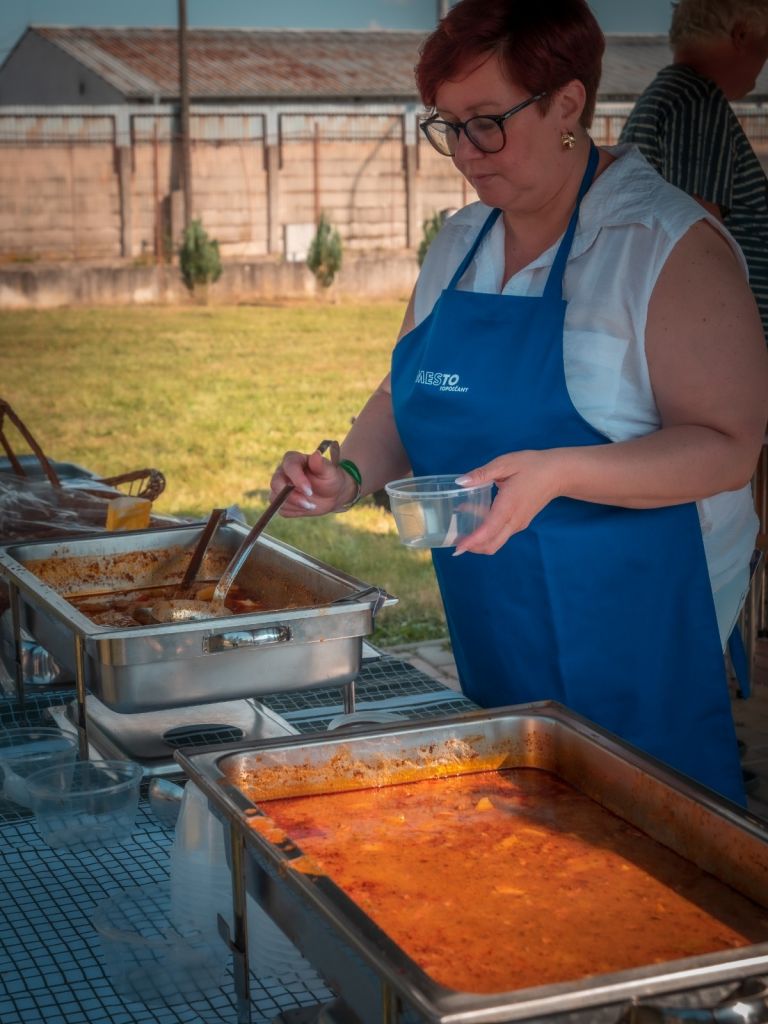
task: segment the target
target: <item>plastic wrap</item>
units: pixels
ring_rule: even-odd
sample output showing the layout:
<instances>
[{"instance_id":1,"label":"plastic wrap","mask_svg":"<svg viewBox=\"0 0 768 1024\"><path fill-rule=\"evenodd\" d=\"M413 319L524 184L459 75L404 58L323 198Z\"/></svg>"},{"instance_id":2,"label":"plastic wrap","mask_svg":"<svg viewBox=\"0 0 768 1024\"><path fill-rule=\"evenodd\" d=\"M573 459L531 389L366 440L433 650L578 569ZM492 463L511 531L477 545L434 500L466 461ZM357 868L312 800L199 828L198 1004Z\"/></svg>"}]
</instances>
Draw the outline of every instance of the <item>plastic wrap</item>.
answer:
<instances>
[{"instance_id":1,"label":"plastic wrap","mask_svg":"<svg viewBox=\"0 0 768 1024\"><path fill-rule=\"evenodd\" d=\"M56 488L46 480L36 480L0 473L0 544L23 540L44 539L56 536L69 536L106 529L107 512L110 501L122 495L118 489L89 478L64 480L61 487Z\"/></svg>"},{"instance_id":2,"label":"plastic wrap","mask_svg":"<svg viewBox=\"0 0 768 1024\"><path fill-rule=\"evenodd\" d=\"M92 471L74 463L49 460L7 403L0 399L0 440L7 457L0 458L0 547L21 541L67 537L108 530L108 526L131 529L131 521L108 515L117 500L149 503L165 489L165 476L157 469L140 469L101 480ZM69 674L61 670L50 654L22 629L20 655L25 684L35 686L52 686L71 682ZM0 676L0 688L16 675L16 643L10 618L8 586L0 579ZM4 432L3 420L7 415L33 449L32 453L19 453L14 450ZM150 510L149 527L160 527L182 522L176 517L152 515ZM130 497L117 487L120 483L129 489Z\"/></svg>"},{"instance_id":3,"label":"plastic wrap","mask_svg":"<svg viewBox=\"0 0 768 1024\"><path fill-rule=\"evenodd\" d=\"M25 465L28 476L19 476L7 470L7 460L0 461L0 546L31 540L70 537L107 530L108 509L117 498L126 498L123 491L94 477L81 467L70 464L54 463L62 486L56 487L43 476L35 465ZM71 681L68 673L62 671L50 654L23 631L21 657L26 685L49 686ZM15 644L9 610L9 595L7 585L0 579L0 661L11 678L15 672ZM150 515L151 527L169 526L181 522L177 517Z\"/></svg>"}]
</instances>

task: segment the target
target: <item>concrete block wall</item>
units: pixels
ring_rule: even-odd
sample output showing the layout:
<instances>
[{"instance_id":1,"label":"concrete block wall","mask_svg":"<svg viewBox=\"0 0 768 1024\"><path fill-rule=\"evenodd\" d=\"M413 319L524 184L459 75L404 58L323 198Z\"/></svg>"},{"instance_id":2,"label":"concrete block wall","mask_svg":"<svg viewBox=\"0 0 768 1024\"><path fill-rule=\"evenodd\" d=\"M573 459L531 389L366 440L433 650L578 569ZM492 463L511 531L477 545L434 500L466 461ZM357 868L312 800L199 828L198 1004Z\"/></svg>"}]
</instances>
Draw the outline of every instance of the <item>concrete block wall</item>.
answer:
<instances>
[{"instance_id":1,"label":"concrete block wall","mask_svg":"<svg viewBox=\"0 0 768 1024\"><path fill-rule=\"evenodd\" d=\"M267 129L268 116L249 109L238 130L232 115L209 115L197 120L192 148L193 208L211 237L219 241L225 271L209 293L211 301L255 301L322 294L301 258L321 210L339 231L344 242L344 266L329 295L407 298L417 274L416 252L423 236L423 223L437 211L460 208L477 197L450 162L413 134L413 112L318 116L316 111L276 115ZM173 138L172 111L143 108L127 115L113 107L109 115L100 109L85 119L69 113L1 114L0 127L0 308L94 303L194 302L181 281L177 265L158 258L157 245L179 247L182 204L179 146ZM614 144L631 106L607 105L598 111L592 132L597 143ZM751 109L737 111L760 158L768 163L768 115Z\"/></svg>"},{"instance_id":2,"label":"concrete block wall","mask_svg":"<svg viewBox=\"0 0 768 1024\"><path fill-rule=\"evenodd\" d=\"M320 142L294 141L282 144L283 164L280 177L281 199L281 218L286 222L314 221L317 213L324 212L329 221L337 228L346 247L363 251L403 248L407 246L406 227L406 195L401 142L387 139Z\"/></svg>"},{"instance_id":3,"label":"concrete block wall","mask_svg":"<svg viewBox=\"0 0 768 1024\"><path fill-rule=\"evenodd\" d=\"M81 263L34 264L26 265L0 264L0 308L11 309L49 308L62 306L93 305L190 304L198 300L184 287L177 267L161 265L141 265L123 260L106 264ZM418 268L414 254L409 251L375 255L349 254L340 273L329 290L322 290L304 264L272 258L225 261L220 280L209 287L207 299L211 304L268 301L279 299L309 299L316 297L331 301L364 297L401 300L405 302L415 282Z\"/></svg>"},{"instance_id":4,"label":"concrete block wall","mask_svg":"<svg viewBox=\"0 0 768 1024\"><path fill-rule=\"evenodd\" d=\"M410 110L362 108L359 113L313 110L286 112L234 105L231 109L197 113L193 119L192 170L193 211L220 246L223 261L278 260L286 256L285 239L303 237L322 211L341 234L346 254L415 253L423 237L423 223L437 211L460 208L477 197L448 159L434 152L414 129L416 114ZM158 248L177 250L181 235L181 157L171 108L98 108L84 118L72 112L0 113L0 264L23 265L34 262L128 260L140 266L158 260ZM606 104L598 108L592 133L599 143L615 143L631 104ZM768 163L768 117L759 110L737 110L757 153ZM299 257L295 251L288 255L289 263Z\"/></svg>"},{"instance_id":5,"label":"concrete block wall","mask_svg":"<svg viewBox=\"0 0 768 1024\"><path fill-rule=\"evenodd\" d=\"M420 207L421 214L419 222L419 239L421 239L421 227L424 221L432 217L433 213L448 209L456 210L476 200L476 194L463 177L455 172L451 174L446 172L453 169L452 161L436 152L427 145L422 144L419 149L419 177L421 202Z\"/></svg>"},{"instance_id":6,"label":"concrete block wall","mask_svg":"<svg viewBox=\"0 0 768 1024\"><path fill-rule=\"evenodd\" d=\"M322 211L340 232L346 250L366 253L417 248L421 238L421 223L437 209L459 207L467 190L450 161L431 153L425 143L408 147L391 126L399 119L381 115L382 137L357 137L343 138L345 129L354 134L355 120L341 117L332 122L334 137L308 136L279 139L273 159L263 138L223 140L197 138L191 148L193 208L211 237L218 239L224 260L283 255L285 225L314 223ZM124 258L145 262L179 244L180 153L164 122L156 140L145 124L148 114L141 114L142 128L122 145L102 141L34 142L0 147L0 263L61 260L96 260Z\"/></svg>"},{"instance_id":7,"label":"concrete block wall","mask_svg":"<svg viewBox=\"0 0 768 1024\"><path fill-rule=\"evenodd\" d=\"M171 176L171 147L167 143L156 146L142 142L132 146L132 166L130 196L132 215L131 233L129 243L132 256L154 255L158 238L162 241L170 222L168 207ZM156 219L159 215L161 224L156 225ZM154 182L157 175L157 186Z\"/></svg>"},{"instance_id":8,"label":"concrete block wall","mask_svg":"<svg viewBox=\"0 0 768 1024\"><path fill-rule=\"evenodd\" d=\"M195 142L192 147L193 207L210 236L218 239L223 256L241 255L254 256L265 255L268 251L267 228L267 187L263 143L258 140L212 143Z\"/></svg>"},{"instance_id":9,"label":"concrete block wall","mask_svg":"<svg viewBox=\"0 0 768 1024\"><path fill-rule=\"evenodd\" d=\"M120 252L121 215L118 184L114 162L114 147L110 144L84 144L71 143L63 145L31 145L3 146L0 154L0 259L25 261L30 259L63 260L113 257Z\"/></svg>"}]
</instances>

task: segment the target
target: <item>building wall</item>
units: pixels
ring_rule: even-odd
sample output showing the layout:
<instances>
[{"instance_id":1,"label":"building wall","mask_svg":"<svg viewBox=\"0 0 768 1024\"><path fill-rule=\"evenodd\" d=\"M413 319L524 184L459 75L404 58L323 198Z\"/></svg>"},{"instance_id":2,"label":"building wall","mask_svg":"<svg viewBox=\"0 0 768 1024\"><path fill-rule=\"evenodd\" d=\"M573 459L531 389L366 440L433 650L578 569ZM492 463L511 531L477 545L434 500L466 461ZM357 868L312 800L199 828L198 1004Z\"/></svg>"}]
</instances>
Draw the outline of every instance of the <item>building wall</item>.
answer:
<instances>
[{"instance_id":1,"label":"building wall","mask_svg":"<svg viewBox=\"0 0 768 1024\"><path fill-rule=\"evenodd\" d=\"M416 249L421 239L422 223L437 210L459 207L474 197L452 165L416 138L414 113L406 107L349 113L348 107L308 112L225 107L218 110L197 108L191 118L192 207L211 237L218 239L223 259L297 258L296 242L289 252L288 239L303 238L304 252L321 212L339 232L346 251L369 253ZM24 108L0 110L0 263L116 258L165 260L179 246L182 226L181 152L174 112L164 108L82 108L82 113Z\"/></svg>"},{"instance_id":2,"label":"building wall","mask_svg":"<svg viewBox=\"0 0 768 1024\"><path fill-rule=\"evenodd\" d=\"M72 142L43 146L8 146L0 154L0 261L106 259L119 254L121 214L113 145L104 143L84 146Z\"/></svg>"},{"instance_id":3,"label":"building wall","mask_svg":"<svg viewBox=\"0 0 768 1024\"><path fill-rule=\"evenodd\" d=\"M22 38L5 64L0 79L0 105L31 104L119 104L124 102L124 97L104 80L80 63L75 61L61 49L34 33L28 32ZM41 68L45 68L45 74L40 73Z\"/></svg>"},{"instance_id":4,"label":"building wall","mask_svg":"<svg viewBox=\"0 0 768 1024\"><path fill-rule=\"evenodd\" d=\"M192 151L192 161L194 188L194 209L211 235L219 240L222 253L230 257L267 255L267 210L266 177L264 166L264 146L261 140L207 145L195 142Z\"/></svg>"},{"instance_id":5,"label":"building wall","mask_svg":"<svg viewBox=\"0 0 768 1024\"><path fill-rule=\"evenodd\" d=\"M423 236L423 223L437 211L458 208L477 198L450 162L418 137L415 112L404 106L350 113L348 107L304 111L232 106L218 110L200 109L193 113L191 145L193 208L211 237L219 241L223 260L302 259L320 212L339 230L346 252L361 254L415 252ZM23 108L0 110L0 263L17 264L56 261L130 260L139 263L166 263L180 242L182 229L181 154L173 112L168 109L95 107L76 112ZM592 132L599 143L615 143L630 105L599 109ZM741 117L761 158L768 154L768 119L760 108L744 108Z\"/></svg>"}]
</instances>

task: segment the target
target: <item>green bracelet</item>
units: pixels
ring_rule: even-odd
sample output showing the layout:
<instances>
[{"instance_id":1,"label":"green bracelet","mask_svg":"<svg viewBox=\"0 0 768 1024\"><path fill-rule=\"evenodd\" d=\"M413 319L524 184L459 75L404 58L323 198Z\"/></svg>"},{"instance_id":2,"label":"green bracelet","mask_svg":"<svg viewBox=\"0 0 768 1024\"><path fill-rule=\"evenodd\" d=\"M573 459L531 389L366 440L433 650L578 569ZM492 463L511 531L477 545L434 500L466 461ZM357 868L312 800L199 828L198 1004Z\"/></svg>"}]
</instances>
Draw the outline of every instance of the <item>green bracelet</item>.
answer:
<instances>
[{"instance_id":1,"label":"green bracelet","mask_svg":"<svg viewBox=\"0 0 768 1024\"><path fill-rule=\"evenodd\" d=\"M339 468L346 472L353 480L356 486L356 491L352 500L344 505L336 511L343 512L353 507L360 500L362 492L362 476L360 471L356 464L348 459L342 459L338 464Z\"/></svg>"},{"instance_id":2,"label":"green bracelet","mask_svg":"<svg viewBox=\"0 0 768 1024\"><path fill-rule=\"evenodd\" d=\"M341 468L351 476L360 489L362 486L362 476L359 469L355 463L348 459L342 459L338 464L340 468Z\"/></svg>"}]
</instances>

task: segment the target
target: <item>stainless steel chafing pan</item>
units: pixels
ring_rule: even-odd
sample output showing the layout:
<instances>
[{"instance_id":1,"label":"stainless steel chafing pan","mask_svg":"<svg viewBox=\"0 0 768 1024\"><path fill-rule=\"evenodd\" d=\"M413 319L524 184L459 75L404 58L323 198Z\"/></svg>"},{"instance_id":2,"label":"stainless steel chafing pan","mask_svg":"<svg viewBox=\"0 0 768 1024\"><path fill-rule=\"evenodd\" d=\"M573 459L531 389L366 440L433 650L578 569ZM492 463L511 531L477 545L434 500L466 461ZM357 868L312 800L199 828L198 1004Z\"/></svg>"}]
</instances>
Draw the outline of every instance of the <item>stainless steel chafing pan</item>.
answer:
<instances>
[{"instance_id":1,"label":"stainless steel chafing pan","mask_svg":"<svg viewBox=\"0 0 768 1024\"><path fill-rule=\"evenodd\" d=\"M238 580L242 590L269 610L190 621L121 628L97 625L72 603L74 599L129 590L146 591L179 583L202 526L194 524L166 529L90 535L74 539L16 544L0 550L0 575L18 595L19 627L50 653L64 670L77 672L77 645L84 647L85 685L108 707L121 713L140 712L257 696L268 692L347 684L359 674L363 637L373 631L375 614L381 606L396 603L393 597L268 536L261 536ZM248 531L238 522L220 529L197 577L216 579Z\"/></svg>"},{"instance_id":2,"label":"stainless steel chafing pan","mask_svg":"<svg viewBox=\"0 0 768 1024\"><path fill-rule=\"evenodd\" d=\"M228 824L236 908L246 887L317 968L338 996L343 1019L386 1024L485 1024L516 1021L556 1024L616 1024L620 1021L766 1020L765 996L733 996L743 981L768 974L768 943L562 983L490 995L452 991L436 983L327 877L290 868L302 852L288 839L273 842L250 823L266 816L258 802L273 797L382 786L407 777L415 779L509 767L544 768L762 907L768 906L768 833L763 822L558 705L547 702L492 711L470 712L456 718L368 730L341 738L327 735L273 741L232 751L174 755L194 782L206 793L211 811ZM740 1002L752 1016L712 1016L701 1008ZM235 937L241 1005L247 995L241 934ZM259 798L248 799L237 782L246 778L257 781Z\"/></svg>"}]
</instances>

